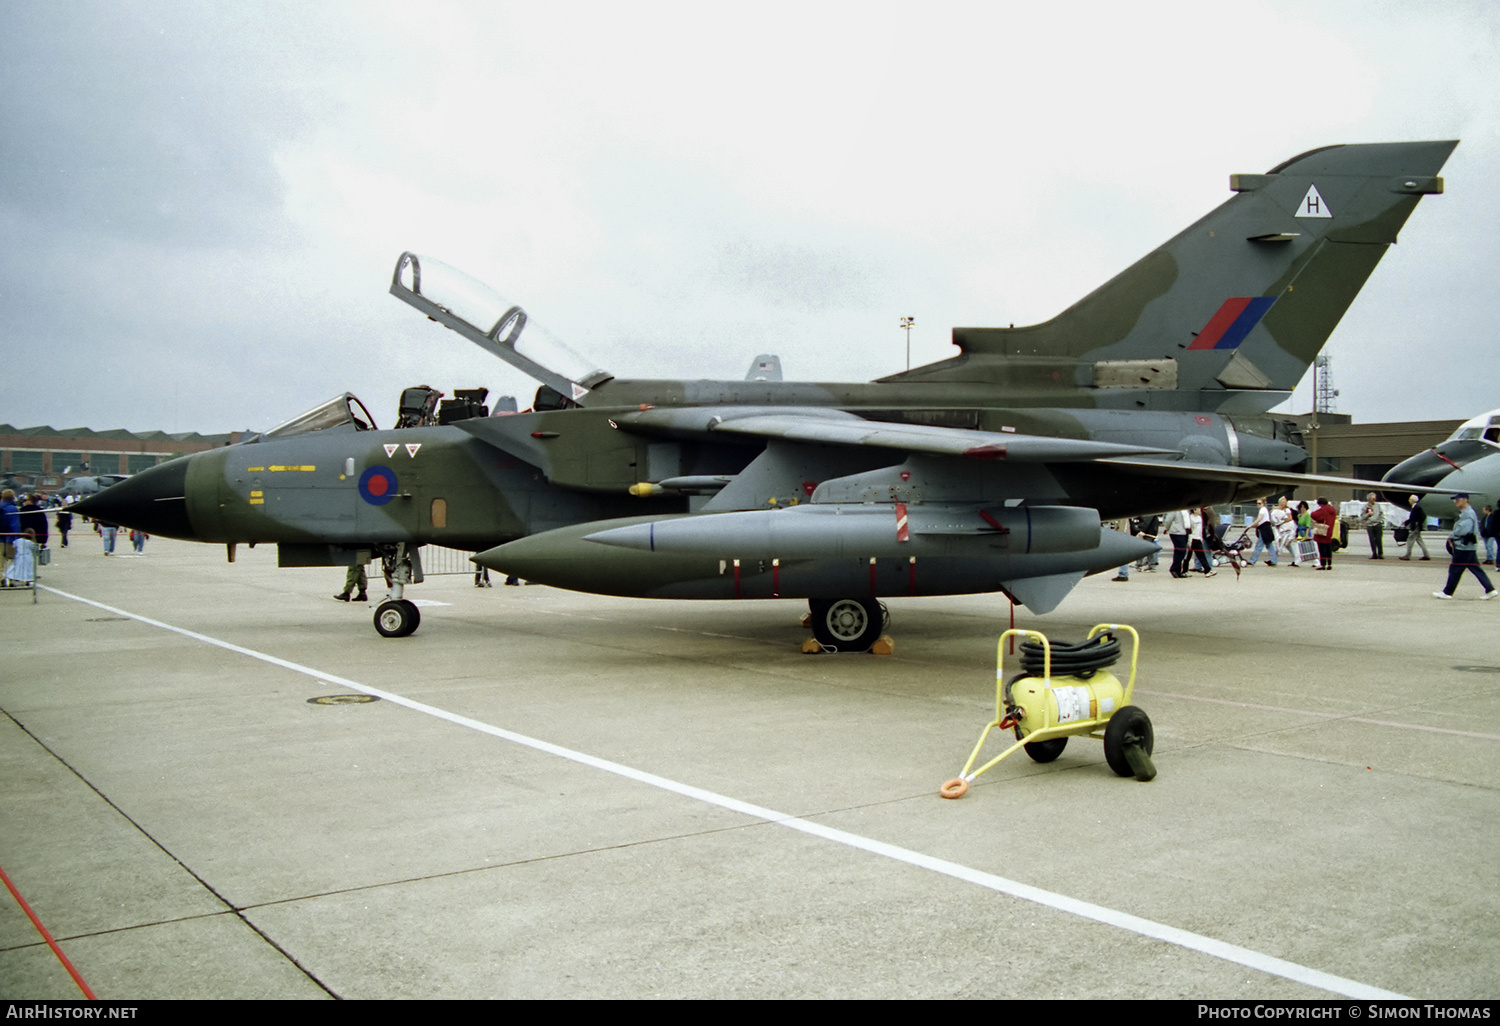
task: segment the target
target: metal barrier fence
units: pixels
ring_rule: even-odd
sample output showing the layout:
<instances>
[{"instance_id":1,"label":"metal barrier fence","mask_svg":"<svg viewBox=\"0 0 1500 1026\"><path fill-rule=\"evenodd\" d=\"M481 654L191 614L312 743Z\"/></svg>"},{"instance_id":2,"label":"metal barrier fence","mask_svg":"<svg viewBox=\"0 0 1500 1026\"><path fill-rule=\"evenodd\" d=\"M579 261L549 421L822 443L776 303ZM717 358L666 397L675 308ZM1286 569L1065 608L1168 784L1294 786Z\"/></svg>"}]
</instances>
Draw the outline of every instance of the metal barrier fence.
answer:
<instances>
[{"instance_id":1,"label":"metal barrier fence","mask_svg":"<svg viewBox=\"0 0 1500 1026\"><path fill-rule=\"evenodd\" d=\"M479 568L470 559L472 552L433 545L426 545L420 547L420 559L424 576L457 575L474 575Z\"/></svg>"}]
</instances>

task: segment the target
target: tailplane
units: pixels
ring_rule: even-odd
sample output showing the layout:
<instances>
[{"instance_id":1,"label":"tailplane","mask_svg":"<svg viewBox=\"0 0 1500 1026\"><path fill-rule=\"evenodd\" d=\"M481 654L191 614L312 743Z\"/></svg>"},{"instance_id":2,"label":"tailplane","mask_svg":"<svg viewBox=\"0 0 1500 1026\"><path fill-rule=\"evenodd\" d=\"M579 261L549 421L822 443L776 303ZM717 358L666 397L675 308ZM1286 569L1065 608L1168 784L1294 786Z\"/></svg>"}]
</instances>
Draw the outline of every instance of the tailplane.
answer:
<instances>
[{"instance_id":1,"label":"tailplane","mask_svg":"<svg viewBox=\"0 0 1500 1026\"><path fill-rule=\"evenodd\" d=\"M963 355L881 380L888 381L970 381L1035 387L1038 392L1068 388L1084 392L1098 407L1261 413L1283 401L1299 381L1423 195L1442 192L1441 169L1456 141L1331 146L1309 151L1259 175L1231 175L1232 199L1048 322L1019 328L954 328L953 339Z\"/></svg>"}]
</instances>

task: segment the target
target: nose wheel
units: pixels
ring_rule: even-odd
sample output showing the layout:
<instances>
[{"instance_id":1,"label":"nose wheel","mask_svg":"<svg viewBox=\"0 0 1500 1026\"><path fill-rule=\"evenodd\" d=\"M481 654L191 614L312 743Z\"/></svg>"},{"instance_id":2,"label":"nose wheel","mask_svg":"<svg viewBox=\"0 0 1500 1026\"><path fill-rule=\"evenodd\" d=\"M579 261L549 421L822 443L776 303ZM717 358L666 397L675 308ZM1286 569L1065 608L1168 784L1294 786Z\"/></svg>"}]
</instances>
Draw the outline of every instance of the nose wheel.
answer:
<instances>
[{"instance_id":1,"label":"nose wheel","mask_svg":"<svg viewBox=\"0 0 1500 1026\"><path fill-rule=\"evenodd\" d=\"M381 636L391 638L408 636L416 630L420 622L420 614L416 605L409 600L401 599L383 602L376 610L374 616L374 627Z\"/></svg>"}]
</instances>

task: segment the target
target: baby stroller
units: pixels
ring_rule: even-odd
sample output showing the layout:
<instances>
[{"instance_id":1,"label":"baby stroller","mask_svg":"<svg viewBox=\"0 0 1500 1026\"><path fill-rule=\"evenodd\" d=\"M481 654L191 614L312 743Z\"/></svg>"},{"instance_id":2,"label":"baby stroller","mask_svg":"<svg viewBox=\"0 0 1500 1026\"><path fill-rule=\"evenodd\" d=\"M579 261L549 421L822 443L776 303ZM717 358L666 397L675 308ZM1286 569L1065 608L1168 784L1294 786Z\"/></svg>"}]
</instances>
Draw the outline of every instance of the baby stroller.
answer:
<instances>
[{"instance_id":1,"label":"baby stroller","mask_svg":"<svg viewBox=\"0 0 1500 1026\"><path fill-rule=\"evenodd\" d=\"M1213 541L1209 542L1210 554L1218 565L1229 564L1233 568L1237 578L1240 576L1241 568L1247 560L1248 551L1253 550L1254 540L1251 536L1251 526L1246 526L1233 541L1226 541L1215 532ZM1225 535L1229 533L1226 528Z\"/></svg>"}]
</instances>

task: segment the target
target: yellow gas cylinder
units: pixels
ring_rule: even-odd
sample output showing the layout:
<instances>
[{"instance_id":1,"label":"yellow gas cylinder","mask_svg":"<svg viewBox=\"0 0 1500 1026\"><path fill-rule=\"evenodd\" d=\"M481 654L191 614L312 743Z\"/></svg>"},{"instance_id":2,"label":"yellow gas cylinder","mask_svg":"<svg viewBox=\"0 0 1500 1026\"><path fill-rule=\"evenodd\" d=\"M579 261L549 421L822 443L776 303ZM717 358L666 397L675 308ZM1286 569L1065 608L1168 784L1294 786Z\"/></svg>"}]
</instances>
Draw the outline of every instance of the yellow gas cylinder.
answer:
<instances>
[{"instance_id":1,"label":"yellow gas cylinder","mask_svg":"<svg viewBox=\"0 0 1500 1026\"><path fill-rule=\"evenodd\" d=\"M1045 727L1064 727L1070 724L1089 725L1088 730L1107 719L1124 704L1124 688L1119 679L1107 671L1098 670L1087 678L1069 677L1054 677L1050 687L1039 677L1023 677L1012 682L1009 689L1009 701L1018 718L1017 733L1021 738Z\"/></svg>"}]
</instances>

